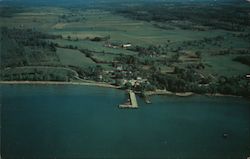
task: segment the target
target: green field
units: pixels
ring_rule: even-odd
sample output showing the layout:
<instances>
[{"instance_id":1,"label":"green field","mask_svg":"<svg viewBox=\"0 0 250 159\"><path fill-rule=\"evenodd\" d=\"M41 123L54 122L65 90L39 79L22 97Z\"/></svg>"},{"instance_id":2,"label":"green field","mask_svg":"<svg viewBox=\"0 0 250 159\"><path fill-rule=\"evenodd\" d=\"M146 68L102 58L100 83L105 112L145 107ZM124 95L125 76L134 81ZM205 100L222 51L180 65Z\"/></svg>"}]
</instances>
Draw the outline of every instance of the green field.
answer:
<instances>
[{"instance_id":1,"label":"green field","mask_svg":"<svg viewBox=\"0 0 250 159\"><path fill-rule=\"evenodd\" d=\"M131 66L126 66L132 64L137 68L131 70L134 74L134 76L145 76L145 78L153 78L150 73L159 72L167 76L179 77L179 75L173 75L176 67L185 70L190 69L196 69L197 74L210 75L216 79L222 76L230 77L237 76L244 76L250 72L250 66L233 60L235 58L249 54L249 27L246 27L244 31L235 31L222 28L228 23L223 22L223 27L213 28L200 24L193 19L187 20L170 20L164 21L150 20L146 20L134 17L130 15L115 14L115 10L107 9L79 8L75 9L64 7L28 7L22 9L8 17L0 16L0 27L16 28L21 29L30 29L51 35L56 35L59 37L42 39L56 48L56 52L50 51L40 47L37 50L51 56L46 56L42 55L36 56L34 52L35 48L24 47L27 52L33 52L30 57L25 57L27 62L21 65L29 64L34 67L39 66L57 66L67 68L71 67L77 70L81 69L85 70L91 67L101 66L104 70L115 70L117 65L112 65L119 59L119 64L131 69ZM107 47L112 43L131 44L130 48L124 48L120 45L115 47ZM145 8L145 14L142 10L143 14L150 15L150 9ZM203 66L203 70L197 69L198 64ZM42 61L37 60L41 57L43 57ZM195 57L198 51L199 57ZM136 10L136 14L141 15ZM102 40L92 40L96 38ZM111 77L107 74L107 78ZM127 78L135 78L130 76ZM134 7L128 8L128 10Z\"/></svg>"},{"instance_id":2,"label":"green field","mask_svg":"<svg viewBox=\"0 0 250 159\"><path fill-rule=\"evenodd\" d=\"M91 59L87 58L84 54L77 50L65 49L61 48L57 48L57 53L60 59L61 64L67 66L72 66L85 67L85 68L89 66L94 66L95 64Z\"/></svg>"}]
</instances>

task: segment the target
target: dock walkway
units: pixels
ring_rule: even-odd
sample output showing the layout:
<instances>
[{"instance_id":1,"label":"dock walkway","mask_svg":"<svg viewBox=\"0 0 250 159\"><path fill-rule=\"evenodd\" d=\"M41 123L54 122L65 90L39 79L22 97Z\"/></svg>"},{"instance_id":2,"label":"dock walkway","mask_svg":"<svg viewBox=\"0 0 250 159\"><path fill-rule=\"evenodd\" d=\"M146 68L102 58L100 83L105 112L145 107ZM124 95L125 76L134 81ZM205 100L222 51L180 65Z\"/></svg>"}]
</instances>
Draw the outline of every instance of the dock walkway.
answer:
<instances>
[{"instance_id":1,"label":"dock walkway","mask_svg":"<svg viewBox=\"0 0 250 159\"><path fill-rule=\"evenodd\" d=\"M138 105L135 93L131 90L130 89L128 93L129 97L129 103L119 105L119 108L131 108L135 109L138 108Z\"/></svg>"}]
</instances>

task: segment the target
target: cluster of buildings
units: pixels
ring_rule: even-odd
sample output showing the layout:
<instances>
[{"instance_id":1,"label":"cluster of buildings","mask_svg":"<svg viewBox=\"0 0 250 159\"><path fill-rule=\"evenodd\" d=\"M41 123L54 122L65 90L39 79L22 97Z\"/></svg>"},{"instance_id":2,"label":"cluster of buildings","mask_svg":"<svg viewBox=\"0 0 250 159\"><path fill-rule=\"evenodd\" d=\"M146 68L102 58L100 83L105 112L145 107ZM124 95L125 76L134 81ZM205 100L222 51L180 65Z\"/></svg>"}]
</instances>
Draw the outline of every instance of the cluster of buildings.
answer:
<instances>
[{"instance_id":1,"label":"cluster of buildings","mask_svg":"<svg viewBox=\"0 0 250 159\"><path fill-rule=\"evenodd\" d=\"M117 66L115 70L109 71L104 71L103 74L98 76L98 80L102 81L105 79L103 78L109 76L109 83L116 85L123 86L128 84L133 87L136 87L141 85L142 84L150 84L148 80L138 76L139 77L134 78L133 72L128 70L126 70L121 66Z\"/></svg>"},{"instance_id":2,"label":"cluster of buildings","mask_svg":"<svg viewBox=\"0 0 250 159\"><path fill-rule=\"evenodd\" d=\"M132 47L132 44L130 43L114 42L112 43L108 43L104 45L105 47L117 49L118 48L126 48L124 49Z\"/></svg>"},{"instance_id":3,"label":"cluster of buildings","mask_svg":"<svg viewBox=\"0 0 250 159\"><path fill-rule=\"evenodd\" d=\"M117 74L115 73L119 74L119 73L123 75L123 78L115 77L118 81L119 79L119 84L121 85L125 85L129 83L132 87L140 86L141 84L145 84L145 83L149 84L149 81L147 79L143 79L143 78L138 76L138 77L132 79L129 77L133 76L133 72L128 70L124 70L122 66L117 66L114 74Z\"/></svg>"},{"instance_id":4,"label":"cluster of buildings","mask_svg":"<svg viewBox=\"0 0 250 159\"><path fill-rule=\"evenodd\" d=\"M142 79L141 77L137 77L137 79L129 79L131 80L126 79L122 79L122 83L121 81L122 85L128 84L127 83L131 84L132 87L136 87L142 85L140 84L145 84L145 83L149 84L148 80L146 79Z\"/></svg>"}]
</instances>

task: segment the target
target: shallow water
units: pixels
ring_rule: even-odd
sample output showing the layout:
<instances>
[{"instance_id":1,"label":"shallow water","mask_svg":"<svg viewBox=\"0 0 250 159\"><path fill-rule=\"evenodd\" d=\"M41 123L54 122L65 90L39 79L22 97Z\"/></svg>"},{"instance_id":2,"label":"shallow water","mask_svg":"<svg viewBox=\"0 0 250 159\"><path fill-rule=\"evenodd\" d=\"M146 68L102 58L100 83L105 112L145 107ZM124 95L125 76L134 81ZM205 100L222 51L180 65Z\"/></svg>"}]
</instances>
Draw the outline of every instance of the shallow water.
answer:
<instances>
[{"instance_id":1,"label":"shallow water","mask_svg":"<svg viewBox=\"0 0 250 159\"><path fill-rule=\"evenodd\" d=\"M1 126L1 148L2 158L98 158L198 158L216 158L221 159L228 158L243 159L250 155L250 102L242 98L193 96L194 97L156 96L152 98L153 104L147 105L139 98L139 109L133 110L118 109L118 104L122 103L126 100L126 96L124 92L119 90L84 86L69 86L19 85L1 85L1 101L2 105ZM223 137L224 132L228 134L227 138Z\"/></svg>"}]
</instances>

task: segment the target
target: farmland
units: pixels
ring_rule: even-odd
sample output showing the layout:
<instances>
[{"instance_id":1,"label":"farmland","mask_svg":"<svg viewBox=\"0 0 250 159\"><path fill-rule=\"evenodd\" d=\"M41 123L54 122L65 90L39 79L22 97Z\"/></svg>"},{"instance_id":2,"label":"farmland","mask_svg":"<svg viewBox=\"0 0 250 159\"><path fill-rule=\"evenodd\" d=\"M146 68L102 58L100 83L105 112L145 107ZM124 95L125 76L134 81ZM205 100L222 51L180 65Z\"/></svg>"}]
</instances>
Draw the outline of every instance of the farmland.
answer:
<instances>
[{"instance_id":1,"label":"farmland","mask_svg":"<svg viewBox=\"0 0 250 159\"><path fill-rule=\"evenodd\" d=\"M50 80L75 81L76 77L122 85L117 81L135 79L139 77L148 81L146 87L143 83L139 88L133 88L140 90L164 89L177 92L193 91L199 93L212 93L216 92L248 96L250 92L249 80L244 77L250 72L250 67L246 60L236 60L242 57L249 58L250 52L250 29L248 23L249 17L247 12L250 8L250 4L230 4L225 9L217 3L214 8L209 8L210 4L205 4L200 7L195 6L190 10L191 6L184 4L156 4L152 6L153 10L146 4L139 4L135 6L116 6L112 9L108 6L103 7L68 7L48 6L40 7L32 6L28 7L6 6L1 6L2 13L0 17L1 37L1 60L1 80ZM242 10L242 15L236 15L230 20L226 17L231 16L230 10L238 9ZM215 13L223 10L225 14L218 19L212 19ZM191 16L205 9L208 15ZM185 8L185 15L181 13L175 14L177 10ZM15 34L19 31L24 32L19 37ZM126 87L132 87L127 83L121 83ZM176 5L177 9L173 9L171 5ZM208 18L207 24L203 19ZM50 76L46 76L49 71ZM166 13L164 17L162 13Z\"/></svg>"}]
</instances>

